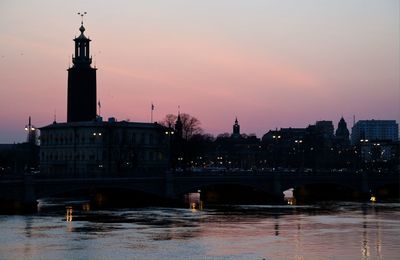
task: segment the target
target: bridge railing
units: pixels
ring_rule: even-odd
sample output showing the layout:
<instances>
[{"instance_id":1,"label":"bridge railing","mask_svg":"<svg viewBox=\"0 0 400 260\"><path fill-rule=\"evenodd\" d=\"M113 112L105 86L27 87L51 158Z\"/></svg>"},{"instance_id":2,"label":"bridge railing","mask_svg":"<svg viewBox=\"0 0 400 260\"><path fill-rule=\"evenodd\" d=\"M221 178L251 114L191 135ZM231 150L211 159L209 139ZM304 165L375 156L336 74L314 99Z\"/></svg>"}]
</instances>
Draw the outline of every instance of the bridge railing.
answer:
<instances>
[{"instance_id":1,"label":"bridge railing","mask_svg":"<svg viewBox=\"0 0 400 260\"><path fill-rule=\"evenodd\" d=\"M324 170L311 172L301 171L265 171L261 170L243 171L209 171L205 170L200 172L192 171L175 171L171 170L167 171L140 171L118 172L112 172L107 174L96 172L72 173L58 173L46 174L37 172L35 173L22 173L16 174L0 175L0 180L14 180L23 179L27 176L31 176L35 179L52 179L75 178L117 178L148 177L163 177L167 175L182 176L197 176L195 177L204 176L270 176L288 176L298 177L305 176L303 177L340 176L367 176L371 177L394 176L400 176L400 173L393 171L389 172L367 171L362 172L352 171L341 172L323 171Z\"/></svg>"}]
</instances>

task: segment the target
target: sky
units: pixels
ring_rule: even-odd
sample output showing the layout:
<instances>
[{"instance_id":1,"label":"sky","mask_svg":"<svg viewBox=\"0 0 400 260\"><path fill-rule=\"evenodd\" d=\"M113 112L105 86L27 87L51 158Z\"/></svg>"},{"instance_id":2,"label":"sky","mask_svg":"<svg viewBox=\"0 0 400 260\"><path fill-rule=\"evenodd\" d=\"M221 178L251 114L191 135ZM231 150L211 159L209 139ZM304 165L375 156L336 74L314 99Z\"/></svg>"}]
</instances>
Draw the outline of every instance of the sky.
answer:
<instances>
[{"instance_id":1,"label":"sky","mask_svg":"<svg viewBox=\"0 0 400 260\"><path fill-rule=\"evenodd\" d=\"M353 123L353 114L357 120L374 119L392 119L400 121L400 39L400 0L312 0L274 0L203 0L95 1L27 0L23 1L1 0L0 5L0 143L22 142L27 138L24 129L30 115L34 126L39 127L52 123L56 115L57 122L66 122L67 69L71 64L71 56L74 50L73 38L79 35L80 18L76 13L85 11L89 14L84 17L85 35L91 38L91 51L97 71L97 96L101 103L101 116L140 122L149 122L151 103L155 105L154 120L161 121L166 114L181 112L187 113L199 119L205 132L215 135L231 131L236 115L241 126L241 133L255 133L259 138L270 129L285 127L305 127L319 120L333 120L336 129L340 117L344 117L350 129Z\"/></svg>"}]
</instances>

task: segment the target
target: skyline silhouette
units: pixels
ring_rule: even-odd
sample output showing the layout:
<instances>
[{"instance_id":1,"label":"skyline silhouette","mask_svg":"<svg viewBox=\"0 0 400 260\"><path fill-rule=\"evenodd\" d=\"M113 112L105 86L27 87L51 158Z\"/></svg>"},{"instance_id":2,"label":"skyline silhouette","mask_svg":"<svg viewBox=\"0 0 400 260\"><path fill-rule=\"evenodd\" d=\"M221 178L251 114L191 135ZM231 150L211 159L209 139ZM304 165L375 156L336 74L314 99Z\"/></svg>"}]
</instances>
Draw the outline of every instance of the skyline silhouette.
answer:
<instances>
[{"instance_id":1,"label":"skyline silhouette","mask_svg":"<svg viewBox=\"0 0 400 260\"><path fill-rule=\"evenodd\" d=\"M46 2L46 13L33 3L17 3L6 1L1 4L0 37L2 44L0 50L0 84L2 94L0 100L0 143L21 142L26 137L23 127L29 115L37 127L52 123L55 113L59 122L66 122L66 70L69 66L73 49L72 39L79 34L78 27L81 20L74 14L81 10L89 11L85 21L86 33L92 41L93 64L98 68L98 98L102 105L102 116L141 122L150 122L150 104L154 104L154 121L161 121L166 114L176 114L180 105L182 111L198 118L206 132L214 134L229 132L235 116L240 120L243 133L255 133L259 138L269 130L282 127L304 127L318 120L333 120L335 126L342 115L351 129L354 114L357 119L400 119L399 39L399 3L395 1L376 2L364 1L353 1L346 3L316 3L310 0L299 3L260 2L238 3L223 2L216 4L206 1L200 5L196 3L131 3L120 1L117 5L100 1L95 8L87 3L78 5L74 2L64 3Z\"/></svg>"}]
</instances>

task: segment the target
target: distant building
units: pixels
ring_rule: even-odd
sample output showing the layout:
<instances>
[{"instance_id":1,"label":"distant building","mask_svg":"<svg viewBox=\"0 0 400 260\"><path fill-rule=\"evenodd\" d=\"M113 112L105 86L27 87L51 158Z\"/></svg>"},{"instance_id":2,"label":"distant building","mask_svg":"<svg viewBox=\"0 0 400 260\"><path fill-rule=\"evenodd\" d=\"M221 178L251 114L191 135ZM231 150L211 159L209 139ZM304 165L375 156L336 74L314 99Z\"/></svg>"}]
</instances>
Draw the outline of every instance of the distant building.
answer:
<instances>
[{"instance_id":1,"label":"distant building","mask_svg":"<svg viewBox=\"0 0 400 260\"><path fill-rule=\"evenodd\" d=\"M41 173L48 174L61 174L75 175L96 174L94 175L133 173L138 172L142 173L151 172L163 172L168 166L167 150L168 146L167 139L164 133L164 127L155 123L149 123L115 122L115 120L110 120L107 122L99 121L64 123L56 123L40 128L41 134L41 142L40 157Z\"/></svg>"},{"instance_id":2,"label":"distant building","mask_svg":"<svg viewBox=\"0 0 400 260\"><path fill-rule=\"evenodd\" d=\"M41 174L76 175L82 176L89 175L123 174L155 172L163 174L169 165L169 152L170 138L167 138L164 126L154 123L118 122L112 117L106 122L102 121L101 117L96 115L96 69L91 67L92 60L89 51L90 40L84 34L83 22L80 28L81 35L75 39L75 55L72 59L73 65L68 71L68 92L67 123L54 123L41 128L40 164Z\"/></svg>"},{"instance_id":3,"label":"distant building","mask_svg":"<svg viewBox=\"0 0 400 260\"><path fill-rule=\"evenodd\" d=\"M234 138L239 138L241 137L240 132L240 125L239 125L237 117L236 117L233 127L233 131L231 137Z\"/></svg>"},{"instance_id":4,"label":"distant building","mask_svg":"<svg viewBox=\"0 0 400 260\"><path fill-rule=\"evenodd\" d=\"M37 129L32 125L31 121L31 117L29 117L28 123L25 127L25 131L27 132L27 141L23 143L13 144L0 144L0 175L13 174L13 175L27 173L33 173L38 170L39 162L39 149L37 137Z\"/></svg>"},{"instance_id":5,"label":"distant building","mask_svg":"<svg viewBox=\"0 0 400 260\"><path fill-rule=\"evenodd\" d=\"M349 131L347 127L347 125L343 117L339 120L338 127L336 130L335 135L336 139L339 143L344 145L349 143L349 135L350 137Z\"/></svg>"},{"instance_id":6,"label":"distant building","mask_svg":"<svg viewBox=\"0 0 400 260\"><path fill-rule=\"evenodd\" d=\"M299 160L303 157L304 153L304 147L306 138L308 133L306 128L282 128L279 130L271 130L265 134L262 138L262 142L265 150L266 166L271 168L280 167L299 166Z\"/></svg>"},{"instance_id":7,"label":"distant building","mask_svg":"<svg viewBox=\"0 0 400 260\"><path fill-rule=\"evenodd\" d=\"M262 138L263 143L264 142L277 142L275 141L294 143L295 140L304 140L304 139L307 134L307 129L305 128L293 128L289 127L291 128L282 128L279 130L271 130L265 134Z\"/></svg>"},{"instance_id":8,"label":"distant building","mask_svg":"<svg viewBox=\"0 0 400 260\"><path fill-rule=\"evenodd\" d=\"M332 138L334 135L334 129L333 122L331 121L327 121L323 120L325 121L317 121L315 125L316 130L325 138Z\"/></svg>"},{"instance_id":9,"label":"distant building","mask_svg":"<svg viewBox=\"0 0 400 260\"><path fill-rule=\"evenodd\" d=\"M375 141L359 143L358 148L359 146L359 156L363 163L377 163L388 162L398 160L399 156L399 143L391 141L381 141L375 140Z\"/></svg>"},{"instance_id":10,"label":"distant building","mask_svg":"<svg viewBox=\"0 0 400 260\"><path fill-rule=\"evenodd\" d=\"M399 141L399 129L398 125L395 120L359 120L352 128L351 140L352 144L358 144L361 140L376 141Z\"/></svg>"}]
</instances>

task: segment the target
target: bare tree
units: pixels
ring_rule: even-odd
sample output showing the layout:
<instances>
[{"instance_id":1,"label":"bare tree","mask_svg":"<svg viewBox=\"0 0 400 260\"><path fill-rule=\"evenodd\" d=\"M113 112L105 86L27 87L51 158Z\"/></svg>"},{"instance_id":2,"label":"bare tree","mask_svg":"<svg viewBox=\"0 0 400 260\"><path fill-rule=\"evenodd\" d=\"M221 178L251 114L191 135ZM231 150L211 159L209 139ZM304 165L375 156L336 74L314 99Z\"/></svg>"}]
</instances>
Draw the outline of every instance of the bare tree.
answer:
<instances>
[{"instance_id":1,"label":"bare tree","mask_svg":"<svg viewBox=\"0 0 400 260\"><path fill-rule=\"evenodd\" d=\"M177 116L172 114L167 114L163 120L163 121L160 122L160 124L166 127L174 127L175 124L177 119Z\"/></svg>"},{"instance_id":2,"label":"bare tree","mask_svg":"<svg viewBox=\"0 0 400 260\"><path fill-rule=\"evenodd\" d=\"M182 124L182 131L183 137L185 140L189 140L192 136L203 133L203 129L200 127L201 123L197 118L185 113L181 113L180 116ZM160 124L161 124L167 127L174 127L177 119L177 116L172 114L167 114L164 119Z\"/></svg>"}]
</instances>

